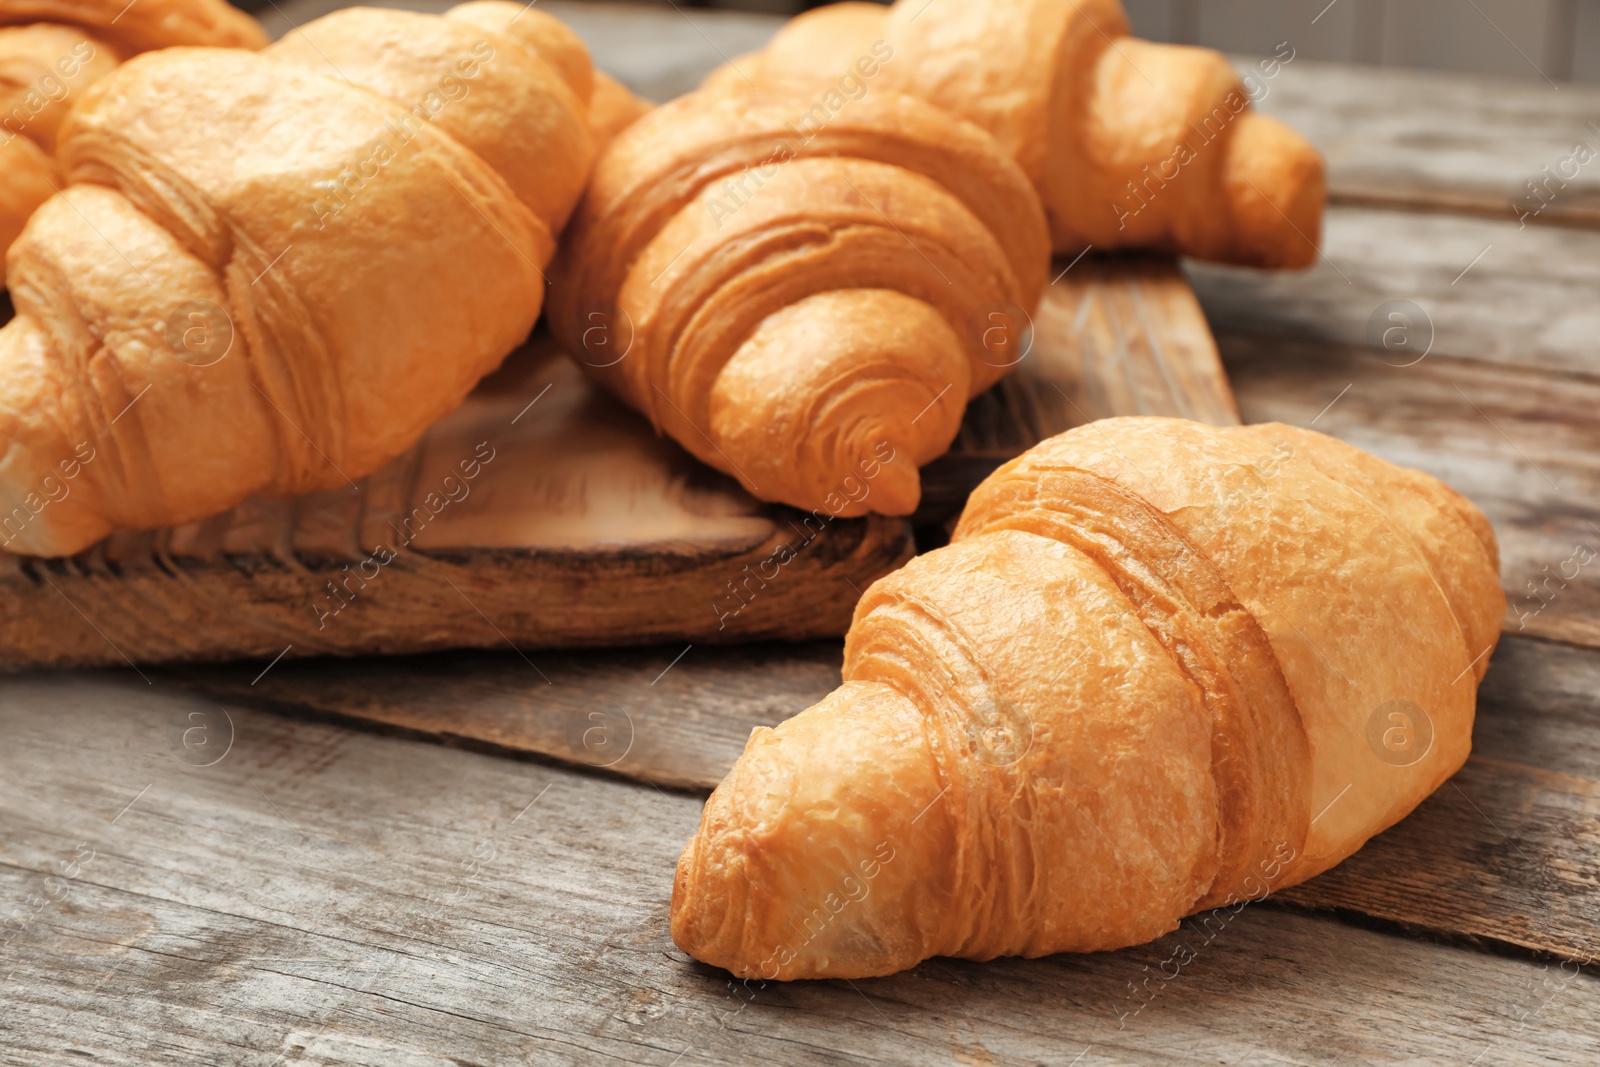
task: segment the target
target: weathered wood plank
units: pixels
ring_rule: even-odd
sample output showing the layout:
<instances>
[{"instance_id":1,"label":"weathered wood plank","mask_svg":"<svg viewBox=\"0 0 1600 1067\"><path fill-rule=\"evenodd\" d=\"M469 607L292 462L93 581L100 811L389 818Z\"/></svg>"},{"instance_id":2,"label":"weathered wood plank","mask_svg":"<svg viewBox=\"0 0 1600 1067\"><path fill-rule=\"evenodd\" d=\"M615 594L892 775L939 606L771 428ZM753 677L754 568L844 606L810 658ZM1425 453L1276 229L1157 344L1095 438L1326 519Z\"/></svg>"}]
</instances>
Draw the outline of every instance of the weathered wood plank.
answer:
<instances>
[{"instance_id":1,"label":"weathered wood plank","mask_svg":"<svg viewBox=\"0 0 1600 1067\"><path fill-rule=\"evenodd\" d=\"M1020 357L1010 375L969 405L962 428L949 453L923 468L924 501L912 523L919 526L944 524L959 513L972 489L997 466L1045 439L1092 420L1115 415L1156 414L1189 418L1217 425L1238 424L1239 414L1216 345L1197 298L1174 259L1155 256L1121 255L1056 261L1052 281L1031 317L1031 328L1019 344Z\"/></svg>"},{"instance_id":2,"label":"weathered wood plank","mask_svg":"<svg viewBox=\"0 0 1600 1067\"><path fill-rule=\"evenodd\" d=\"M1035 333L1032 351L1003 382L1002 396L1011 419L989 423L969 418L955 447L966 452L1030 446L1069 427L1112 415L1159 414L1188 418L1216 425L1238 424L1239 414L1209 326L1197 298L1174 261L1158 256L1085 257L1077 261L1057 260L1055 278L1033 316Z\"/></svg>"},{"instance_id":3,"label":"weathered wood plank","mask_svg":"<svg viewBox=\"0 0 1600 1067\"><path fill-rule=\"evenodd\" d=\"M214 705L106 677L0 679L0 813L9 829L0 845L0 897L24 912L2 953L7 1010L0 1018L7 1054L27 1064L189 1062L435 1067L466 1063L1070 1063L1399 1063L1446 1060L1552 1064L1578 1061L1600 1041L1592 974L1407 938L1265 906L1125 952L971 964L941 959L887 980L746 986L688 960L670 944L665 919L676 852L698 818L697 800L573 773L232 709L232 749L209 768L181 740L195 712L220 731Z\"/></svg>"},{"instance_id":4,"label":"weathered wood plank","mask_svg":"<svg viewBox=\"0 0 1600 1067\"><path fill-rule=\"evenodd\" d=\"M1332 208L1326 214L1322 258L1305 272L1265 272L1190 262L1185 267L1213 329L1219 333L1263 333L1336 343L1384 346L1386 360L1400 366L1427 352L1429 360L1461 358L1600 377L1600 308L1593 297L1600 286L1600 232L1530 226L1520 229L1517 222L1353 208Z\"/></svg>"},{"instance_id":5,"label":"weathered wood plank","mask_svg":"<svg viewBox=\"0 0 1600 1067\"><path fill-rule=\"evenodd\" d=\"M1600 957L1600 953L1600 653L1508 636L1497 654L1483 688L1472 758L1462 773L1410 817L1334 872L1293 891L1288 898L1306 906L1337 907L1450 935L1480 937L1572 958ZM774 725L822 698L839 682L840 645L817 643L792 647L704 648L625 651L541 656L539 667L555 683L546 687L520 660L480 654L440 656L398 664L375 660L282 665L252 686L253 671L241 665L157 677L231 701L257 701L398 728L433 739L487 746L502 752L547 756L647 782L709 793L741 752L752 727Z\"/></svg>"},{"instance_id":6,"label":"weathered wood plank","mask_svg":"<svg viewBox=\"0 0 1600 1067\"><path fill-rule=\"evenodd\" d=\"M774 725L819 700L840 683L841 643L817 642L719 647L697 645L535 654L538 672L517 657L492 651L465 651L395 660L369 657L280 664L253 682L262 665L146 669L146 674L162 683L210 693L218 699L264 705L298 716L310 711L371 729L374 724L444 743L484 748L501 754L545 756L652 784L708 793L727 772L756 725Z\"/></svg>"},{"instance_id":7,"label":"weathered wood plank","mask_svg":"<svg viewBox=\"0 0 1600 1067\"><path fill-rule=\"evenodd\" d=\"M1428 359L1406 368L1371 350L1224 334L1221 344L1247 420L1307 424L1402 464L1430 471L1466 495L1491 518L1500 540L1503 584L1508 596L1506 631L1600 647L1600 406L1600 381L1481 363Z\"/></svg>"},{"instance_id":8,"label":"weathered wood plank","mask_svg":"<svg viewBox=\"0 0 1600 1067\"><path fill-rule=\"evenodd\" d=\"M908 559L913 547L905 520L877 516L823 522L790 508L760 504L726 477L703 467L585 379L573 362L537 337L401 458L355 486L292 500L254 501L211 519L168 530L121 534L71 560L37 561L0 553L0 670L38 665L139 663L370 652L403 653L458 646L523 648L836 635L844 631L860 588ZM782 544L795 553L781 568L771 561Z\"/></svg>"},{"instance_id":9,"label":"weathered wood plank","mask_svg":"<svg viewBox=\"0 0 1600 1067\"><path fill-rule=\"evenodd\" d=\"M1571 226L1600 227L1600 110L1600 88L1568 84L1557 90L1540 80L1518 81L1396 69L1354 68L1296 58L1266 82L1257 106L1302 131L1328 158L1330 199L1337 204L1458 212L1514 220L1525 213L1532 222ZM1247 70L1254 60L1240 59Z\"/></svg>"}]
</instances>

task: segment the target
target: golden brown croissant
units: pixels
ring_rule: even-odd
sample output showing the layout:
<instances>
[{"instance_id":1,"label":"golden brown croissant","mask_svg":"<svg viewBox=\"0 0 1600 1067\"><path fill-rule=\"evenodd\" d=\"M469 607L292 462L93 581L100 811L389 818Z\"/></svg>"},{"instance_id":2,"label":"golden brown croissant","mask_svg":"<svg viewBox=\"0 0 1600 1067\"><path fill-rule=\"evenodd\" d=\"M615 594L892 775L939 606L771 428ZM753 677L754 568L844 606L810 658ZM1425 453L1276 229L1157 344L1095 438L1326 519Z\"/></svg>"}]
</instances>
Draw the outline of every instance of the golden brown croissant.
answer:
<instances>
[{"instance_id":1,"label":"golden brown croissant","mask_svg":"<svg viewBox=\"0 0 1600 1067\"><path fill-rule=\"evenodd\" d=\"M507 0L468 0L450 10L446 17L471 23L492 33L510 35L520 45L552 66L588 109L587 116L592 138L599 144L605 143L651 107L606 73L594 69L588 51L576 33L556 18L534 8L531 4L508 5ZM513 139L539 136L539 129L521 130L508 126L504 136Z\"/></svg>"},{"instance_id":2,"label":"golden brown croissant","mask_svg":"<svg viewBox=\"0 0 1600 1067\"><path fill-rule=\"evenodd\" d=\"M148 528L195 520L256 495L285 495L341 486L399 455L527 335L539 311L556 235L576 201L594 154L584 110L592 72L581 43L551 18L502 0L479 0L438 16L353 8L316 21L262 53L180 48L137 57L101 79L72 111L61 130L58 153L71 185L41 206L9 254L16 318L0 331L0 539L8 550L45 555L76 553L117 527Z\"/></svg>"},{"instance_id":3,"label":"golden brown croissant","mask_svg":"<svg viewBox=\"0 0 1600 1067\"><path fill-rule=\"evenodd\" d=\"M808 90L812 95L811 122L819 121L855 93L911 92L988 129L1023 168L1045 201L1056 251L1073 256L1085 248L1150 247L1211 260L1267 267L1306 266L1315 257L1324 191L1323 161L1311 145L1287 126L1250 109L1251 94L1220 52L1133 39L1119 0L900 0L890 8L864 3L840 3L795 18L759 55L738 58L714 74L708 84L726 92L755 84Z\"/></svg>"},{"instance_id":4,"label":"golden brown croissant","mask_svg":"<svg viewBox=\"0 0 1600 1067\"><path fill-rule=\"evenodd\" d=\"M125 58L150 49L180 45L261 48L267 40L253 19L220 0L141 0L136 5L117 0L0 0L0 260L32 212L63 183L53 157L57 130L75 98ZM4 288L4 265L0 262L0 288Z\"/></svg>"},{"instance_id":5,"label":"golden brown croissant","mask_svg":"<svg viewBox=\"0 0 1600 1067\"><path fill-rule=\"evenodd\" d=\"M1109 949L1141 943L1173 929L1184 915L1261 896L1324 871L1405 815L1462 764L1469 750L1476 690L1504 613L1494 534L1480 512L1440 482L1315 433L1277 424L1223 429L1173 419L1130 418L1099 421L1047 441L994 473L971 497L952 542L874 584L859 604L846 642L843 686L774 730L760 729L710 801L678 867L672 902L672 936L691 955L746 977L793 979L885 975L939 954L973 959Z\"/></svg>"},{"instance_id":6,"label":"golden brown croissant","mask_svg":"<svg viewBox=\"0 0 1600 1067\"><path fill-rule=\"evenodd\" d=\"M591 130L599 144L607 143L623 130L652 109L650 104L636 96L619 82L602 72L596 71L594 77L594 88L590 99L589 122Z\"/></svg>"},{"instance_id":7,"label":"golden brown croissant","mask_svg":"<svg viewBox=\"0 0 1600 1067\"><path fill-rule=\"evenodd\" d=\"M819 131L795 129L804 102L784 94L694 94L663 106L628 127L603 153L553 272L549 320L556 335L598 378L701 460L737 478L757 497L841 515L910 513L920 494L917 466L943 453L956 433L966 401L995 382L1020 356L1021 333L1046 280L1048 250L1043 213L1025 177L984 132L910 96L879 94L860 100Z\"/></svg>"}]
</instances>

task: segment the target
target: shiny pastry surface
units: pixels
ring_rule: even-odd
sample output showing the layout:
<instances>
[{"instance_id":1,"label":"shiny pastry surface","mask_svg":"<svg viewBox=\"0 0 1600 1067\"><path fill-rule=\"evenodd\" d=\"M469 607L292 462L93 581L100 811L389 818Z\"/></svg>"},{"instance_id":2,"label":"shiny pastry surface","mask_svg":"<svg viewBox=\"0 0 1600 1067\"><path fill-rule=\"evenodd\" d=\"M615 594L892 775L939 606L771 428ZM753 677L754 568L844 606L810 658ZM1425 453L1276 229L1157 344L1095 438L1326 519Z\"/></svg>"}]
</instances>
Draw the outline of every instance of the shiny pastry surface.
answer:
<instances>
[{"instance_id":1,"label":"shiny pastry surface","mask_svg":"<svg viewBox=\"0 0 1600 1067\"><path fill-rule=\"evenodd\" d=\"M1266 60L1243 81L1223 54L1207 49L1149 42L1132 37L1119 0L901 0L891 6L840 2L793 19L759 54L739 57L713 74L707 85L728 93L782 86L825 102L863 92L898 91L924 98L988 130L1024 169L1045 202L1056 252L1073 256L1085 249L1152 248L1223 262L1265 267L1304 267L1315 259L1326 187L1323 158L1300 134L1250 107L1294 49Z\"/></svg>"},{"instance_id":2,"label":"shiny pastry surface","mask_svg":"<svg viewBox=\"0 0 1600 1067\"><path fill-rule=\"evenodd\" d=\"M967 400L992 385L1018 360L1029 316L1047 280L1048 236L1042 209L1024 174L984 131L914 97L879 92L851 102L815 128L804 124L807 98L785 92L695 93L657 109L630 126L605 149L552 273L550 324L558 339L602 382L701 460L737 478L755 496L833 515L909 514L920 499L918 467L943 453L955 435Z\"/></svg>"},{"instance_id":3,"label":"shiny pastry surface","mask_svg":"<svg viewBox=\"0 0 1600 1067\"><path fill-rule=\"evenodd\" d=\"M843 686L774 730L760 729L710 801L679 863L672 901L672 935L685 952L744 977L793 979L887 975L939 954L973 959L1112 949L1155 939L1191 913L1256 898L1325 871L1411 811L1467 759L1476 695L1504 611L1494 533L1480 512L1441 482L1313 432L1277 424L1221 429L1169 418L1102 420L1046 441L997 471L975 491L948 546L918 557L865 592L846 642Z\"/></svg>"},{"instance_id":4,"label":"shiny pastry surface","mask_svg":"<svg viewBox=\"0 0 1600 1067\"><path fill-rule=\"evenodd\" d=\"M37 556L77 553L115 528L151 528L193 521L255 496L293 495L353 483L405 450L525 337L539 314L557 235L580 195L595 152L586 114L594 77L581 43L555 19L502 0L476 0L441 16L352 8L309 24L264 52L182 47L135 57L91 85L60 127L55 148L67 185L39 208L8 255L8 277L17 314L0 334L0 498L7 506L4 548Z\"/></svg>"}]
</instances>

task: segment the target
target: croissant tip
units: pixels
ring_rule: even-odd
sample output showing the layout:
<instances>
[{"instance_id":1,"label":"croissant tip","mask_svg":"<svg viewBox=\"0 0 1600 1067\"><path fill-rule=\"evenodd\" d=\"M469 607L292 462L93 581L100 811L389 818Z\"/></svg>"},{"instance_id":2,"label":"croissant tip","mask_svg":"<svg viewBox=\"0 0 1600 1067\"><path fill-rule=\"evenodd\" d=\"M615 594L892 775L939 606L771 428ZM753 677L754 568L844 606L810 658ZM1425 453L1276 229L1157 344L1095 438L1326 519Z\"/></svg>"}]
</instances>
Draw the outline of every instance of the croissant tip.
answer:
<instances>
[{"instance_id":1,"label":"croissant tip","mask_svg":"<svg viewBox=\"0 0 1600 1067\"><path fill-rule=\"evenodd\" d=\"M1234 228L1232 253L1222 258L1247 265L1269 268L1301 269L1314 265L1319 253L1321 223L1326 194L1326 167L1322 155L1305 137L1277 119L1251 111L1240 118L1227 162L1228 184Z\"/></svg>"},{"instance_id":2,"label":"croissant tip","mask_svg":"<svg viewBox=\"0 0 1600 1067\"><path fill-rule=\"evenodd\" d=\"M907 454L902 452L897 460L883 465L873 486L869 500L874 511L887 516L908 516L915 512L921 500L920 473Z\"/></svg>"}]
</instances>

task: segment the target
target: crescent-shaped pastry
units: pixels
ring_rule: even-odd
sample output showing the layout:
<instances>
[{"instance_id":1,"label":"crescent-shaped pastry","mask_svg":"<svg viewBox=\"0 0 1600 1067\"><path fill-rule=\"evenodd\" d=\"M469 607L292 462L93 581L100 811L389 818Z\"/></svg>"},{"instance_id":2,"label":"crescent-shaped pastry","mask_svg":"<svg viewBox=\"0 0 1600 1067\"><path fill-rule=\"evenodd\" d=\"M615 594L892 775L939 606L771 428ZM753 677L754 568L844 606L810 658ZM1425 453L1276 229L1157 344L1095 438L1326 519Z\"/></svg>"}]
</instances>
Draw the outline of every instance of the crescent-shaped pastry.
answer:
<instances>
[{"instance_id":1,"label":"crescent-shaped pastry","mask_svg":"<svg viewBox=\"0 0 1600 1067\"><path fill-rule=\"evenodd\" d=\"M309 24L263 53L185 47L139 56L96 81L61 126L56 150L69 185L37 210L8 257L16 318L0 330L0 542L9 551L45 555L76 553L117 527L153 528L197 520L255 496L290 495L351 484L405 450L528 334L540 310L557 236L580 194L595 152L586 114L593 76L583 46L555 20L503 0L478 0L442 16L353 8Z\"/></svg>"},{"instance_id":2,"label":"crescent-shaped pastry","mask_svg":"<svg viewBox=\"0 0 1600 1067\"><path fill-rule=\"evenodd\" d=\"M1155 939L1195 912L1242 903L1327 870L1409 812L1462 765L1470 749L1475 696L1504 613L1494 534L1481 512L1440 482L1313 432L1276 424L1220 429L1170 418L1105 419L1046 441L997 471L974 492L951 542L873 584L859 603L846 643L842 687L775 729L756 729L735 767L712 796L678 866L670 913L674 939L687 953L744 977L792 979L884 975L939 955L975 959L1114 949Z\"/></svg>"},{"instance_id":3,"label":"crescent-shaped pastry","mask_svg":"<svg viewBox=\"0 0 1600 1067\"><path fill-rule=\"evenodd\" d=\"M787 94L692 94L657 109L629 127L604 151L553 273L549 321L556 336L598 379L701 460L739 479L753 495L829 515L910 514L920 497L918 466L940 455L954 439L967 399L986 389L1022 357L1027 318L1046 282L1048 237L1041 206L1021 171L983 131L915 98L886 93L862 98L818 130L796 128L804 102Z\"/></svg>"},{"instance_id":4,"label":"crescent-shaped pastry","mask_svg":"<svg viewBox=\"0 0 1600 1067\"><path fill-rule=\"evenodd\" d=\"M1085 249L1151 248L1217 261L1264 267L1304 267L1315 259L1325 190L1324 162L1311 144L1290 128L1250 107L1263 79L1243 82L1223 54L1208 49L1155 43L1132 37L1120 0L898 0L892 7L841 2L793 19L761 53L736 59L713 74L707 85L725 93L779 87L809 96L808 115L824 116L859 93L898 92L919 96L988 130L1024 170L1044 200L1057 253L1074 256ZM1276 58L1264 68L1275 73L1281 64Z\"/></svg>"}]
</instances>

